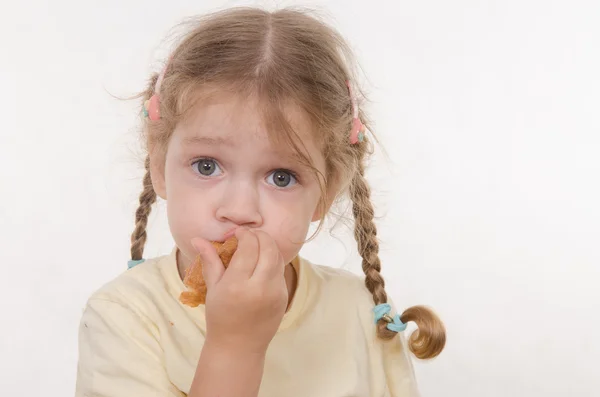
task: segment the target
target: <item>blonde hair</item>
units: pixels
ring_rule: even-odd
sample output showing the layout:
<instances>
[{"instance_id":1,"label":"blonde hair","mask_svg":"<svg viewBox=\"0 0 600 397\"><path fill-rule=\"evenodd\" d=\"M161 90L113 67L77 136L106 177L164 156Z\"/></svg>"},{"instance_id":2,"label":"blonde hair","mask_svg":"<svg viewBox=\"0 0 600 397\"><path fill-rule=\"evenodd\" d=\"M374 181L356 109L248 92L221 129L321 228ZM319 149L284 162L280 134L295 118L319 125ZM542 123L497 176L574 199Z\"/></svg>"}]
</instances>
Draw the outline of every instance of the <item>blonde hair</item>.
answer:
<instances>
[{"instance_id":1,"label":"blonde hair","mask_svg":"<svg viewBox=\"0 0 600 397\"><path fill-rule=\"evenodd\" d=\"M141 259L146 239L147 220L156 196L150 176L150 154L156 151L163 156L175 126L193 106L202 88L215 87L242 95L256 95L263 105L263 116L271 139L290 145L303 161L316 172L297 135L286 120L284 107L290 103L299 107L306 113L315 127L313 135L322 149L326 163L326 175L318 175L323 195L319 207L324 215L330 203L347 192L352 202L352 210L355 220L354 234L362 260L366 287L371 292L375 304L387 303L387 297L378 254L379 247L369 186L365 178L365 161L372 152L372 144L368 142L350 145L349 138L353 118L351 103L346 82L354 80L349 65L353 55L342 37L332 28L305 12L292 9L286 9L270 12L253 8L233 8L202 17L174 50L168 63L160 89L160 120L146 122L144 128L148 156L145 162L146 172L135 218L135 228L131 240L131 255L134 260ZM416 306L406 310L400 317L403 322L415 321L419 329L410 336L409 347L418 358L432 358L440 353L445 343L445 332L443 324L433 312L424 307ZM380 339L391 340L397 333L386 328L387 322L383 319L378 322L377 333ZM153 94L158 75L154 74L142 96L145 102ZM369 130L369 125L366 113L361 110L359 116Z\"/></svg>"}]
</instances>

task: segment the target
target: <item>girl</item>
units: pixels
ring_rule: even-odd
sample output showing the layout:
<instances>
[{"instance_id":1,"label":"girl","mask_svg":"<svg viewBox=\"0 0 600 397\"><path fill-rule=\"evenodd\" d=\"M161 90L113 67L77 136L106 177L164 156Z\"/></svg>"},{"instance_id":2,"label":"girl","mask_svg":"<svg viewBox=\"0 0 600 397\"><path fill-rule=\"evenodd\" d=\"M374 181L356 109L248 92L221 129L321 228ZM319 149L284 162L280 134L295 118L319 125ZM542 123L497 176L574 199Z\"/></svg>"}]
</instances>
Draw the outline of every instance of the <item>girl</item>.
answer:
<instances>
[{"instance_id":1,"label":"girl","mask_svg":"<svg viewBox=\"0 0 600 397\"><path fill-rule=\"evenodd\" d=\"M299 396L305 397L378 396L416 396L417 391L407 347L420 359L438 356L445 344L445 331L439 319L425 307L412 307L399 316L389 304L380 270L380 262L369 187L364 177L364 164L372 146L365 136L365 113L359 110L352 88L349 65L350 53L342 38L331 28L302 12L287 10L272 12L247 8L226 10L203 18L174 51L159 76L152 76L143 98L144 129L148 155L131 249L130 270L95 293L88 302L81 323L76 396L186 396L194 397ZM352 199L356 238L365 274L364 280L345 271L315 265L297 255L306 239L310 223L323 220L333 203L347 193ZM147 219L157 197L166 200L169 226L176 245L170 255L143 261ZM177 300L185 288L182 279L197 255L201 255L208 293L205 304L192 309ZM209 241L223 241L235 234L240 243L227 271ZM408 343L399 335L411 320L419 326Z\"/></svg>"}]
</instances>

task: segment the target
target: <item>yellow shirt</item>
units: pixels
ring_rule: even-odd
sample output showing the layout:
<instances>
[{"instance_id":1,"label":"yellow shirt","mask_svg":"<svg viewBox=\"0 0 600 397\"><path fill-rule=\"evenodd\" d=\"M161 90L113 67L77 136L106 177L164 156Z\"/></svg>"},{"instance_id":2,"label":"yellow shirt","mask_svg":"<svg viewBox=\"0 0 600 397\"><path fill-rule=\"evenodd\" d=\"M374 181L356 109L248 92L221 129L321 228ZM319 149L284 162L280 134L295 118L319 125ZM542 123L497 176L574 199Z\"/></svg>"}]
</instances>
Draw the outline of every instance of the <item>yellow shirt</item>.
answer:
<instances>
[{"instance_id":1,"label":"yellow shirt","mask_svg":"<svg viewBox=\"0 0 600 397\"><path fill-rule=\"evenodd\" d=\"M300 257L294 263L298 276L297 289L290 307L268 349L259 397L412 397L418 395L408 349L403 335L385 343L376 337L373 313L374 302L361 277L344 270L315 265ZM185 287L176 268L176 247L170 255L148 260L124 273L95 293L89 300L82 318L79 333L79 357L76 390L76 397L180 397L189 392L204 341L206 326L203 305L193 309L180 303L178 297Z\"/></svg>"}]
</instances>

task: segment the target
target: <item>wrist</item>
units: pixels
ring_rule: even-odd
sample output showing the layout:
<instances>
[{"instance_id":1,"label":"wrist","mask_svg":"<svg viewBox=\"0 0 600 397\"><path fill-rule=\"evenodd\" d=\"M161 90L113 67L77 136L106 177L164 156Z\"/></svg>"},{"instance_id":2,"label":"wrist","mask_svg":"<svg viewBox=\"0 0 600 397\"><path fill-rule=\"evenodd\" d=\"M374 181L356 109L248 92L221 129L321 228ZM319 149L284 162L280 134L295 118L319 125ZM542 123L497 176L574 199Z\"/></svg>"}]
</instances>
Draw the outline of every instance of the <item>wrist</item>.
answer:
<instances>
[{"instance_id":1,"label":"wrist","mask_svg":"<svg viewBox=\"0 0 600 397\"><path fill-rule=\"evenodd\" d=\"M253 363L251 362L259 363L264 361L267 349L255 346L245 345L232 343L228 343L211 339L207 337L202 350L202 355L206 355L212 357L219 357L216 359L229 363L234 362Z\"/></svg>"},{"instance_id":2,"label":"wrist","mask_svg":"<svg viewBox=\"0 0 600 397\"><path fill-rule=\"evenodd\" d=\"M192 384L188 396L198 397L215 396L256 397L259 391L265 363L266 351L242 349L229 345L225 345L220 341L209 340L208 337L203 347Z\"/></svg>"}]
</instances>

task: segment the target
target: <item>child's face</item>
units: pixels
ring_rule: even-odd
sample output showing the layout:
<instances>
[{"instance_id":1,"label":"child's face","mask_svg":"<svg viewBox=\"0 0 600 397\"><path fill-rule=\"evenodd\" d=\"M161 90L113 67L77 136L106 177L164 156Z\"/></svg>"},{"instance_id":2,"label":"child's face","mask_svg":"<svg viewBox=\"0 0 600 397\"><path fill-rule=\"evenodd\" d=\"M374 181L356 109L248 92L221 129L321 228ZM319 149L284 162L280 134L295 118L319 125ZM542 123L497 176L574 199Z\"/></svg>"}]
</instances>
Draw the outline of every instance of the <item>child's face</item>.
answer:
<instances>
[{"instance_id":1,"label":"child's face","mask_svg":"<svg viewBox=\"0 0 600 397\"><path fill-rule=\"evenodd\" d=\"M240 225L266 231L277 243L287 264L297 255L306 237L310 222L318 220L317 206L321 195L319 185L314 172L294 160L288 147L274 147L269 141L254 100L241 101L232 96L221 96L208 103L199 104L185 121L177 125L168 146L163 177L153 175L153 182L158 194L167 201L168 220L174 240L187 261L193 260L195 252L190 243L191 238L198 237L214 241L223 241L229 231ZM292 126L301 136L314 165L325 176L325 161L321 152L311 137L311 124L303 113L291 109L287 116Z\"/></svg>"}]
</instances>

